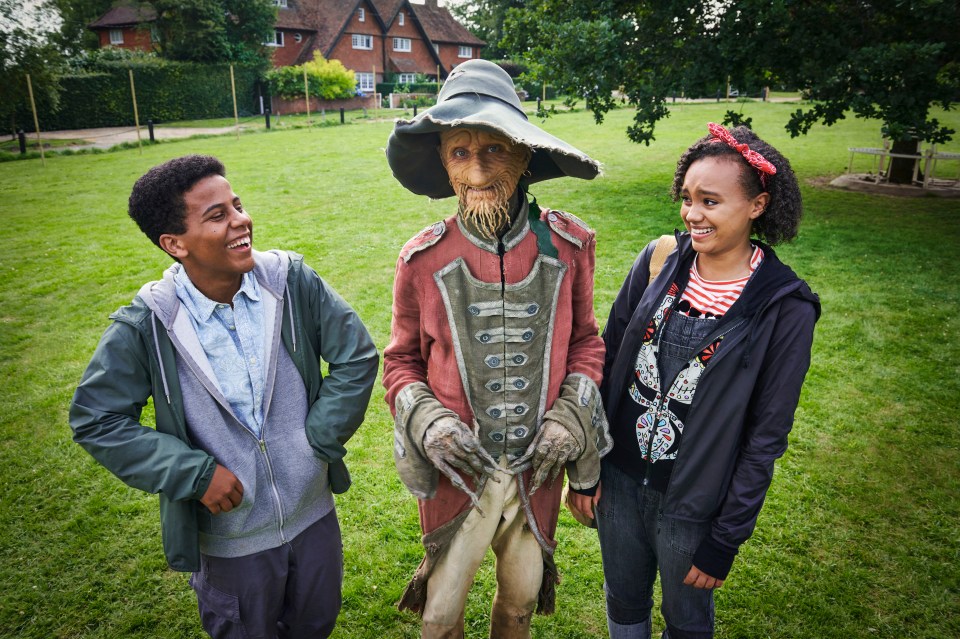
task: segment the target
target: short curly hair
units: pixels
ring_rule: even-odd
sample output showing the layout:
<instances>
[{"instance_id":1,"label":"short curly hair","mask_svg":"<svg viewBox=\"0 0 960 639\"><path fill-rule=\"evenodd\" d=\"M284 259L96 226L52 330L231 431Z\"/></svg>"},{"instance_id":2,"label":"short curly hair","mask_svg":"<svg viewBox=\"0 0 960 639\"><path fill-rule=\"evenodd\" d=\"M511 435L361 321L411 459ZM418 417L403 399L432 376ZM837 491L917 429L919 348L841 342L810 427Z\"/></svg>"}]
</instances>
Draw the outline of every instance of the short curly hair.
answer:
<instances>
[{"instance_id":1,"label":"short curly hair","mask_svg":"<svg viewBox=\"0 0 960 639\"><path fill-rule=\"evenodd\" d=\"M160 247L160 236L166 234L181 234L186 232L185 218L187 213L184 198L185 193L204 178L215 175L226 176L225 166L216 157L201 155L188 155L173 159L154 167L137 180L130 195L128 205L128 214L153 243Z\"/></svg>"},{"instance_id":2,"label":"short curly hair","mask_svg":"<svg viewBox=\"0 0 960 639\"><path fill-rule=\"evenodd\" d=\"M683 153L678 162L671 193L675 202L680 199L686 172L695 161L708 157L728 157L741 165L741 186L749 199L765 192L770 193L770 200L763 214L752 222L752 234L771 245L789 242L797 236L802 210L802 198L797 180L788 160L773 147L761 139L749 128L740 126L729 131L739 143L746 143L750 149L759 153L777 168L776 175L765 175L766 188L761 181L759 171L750 166L738 151L709 134L696 142Z\"/></svg>"}]
</instances>

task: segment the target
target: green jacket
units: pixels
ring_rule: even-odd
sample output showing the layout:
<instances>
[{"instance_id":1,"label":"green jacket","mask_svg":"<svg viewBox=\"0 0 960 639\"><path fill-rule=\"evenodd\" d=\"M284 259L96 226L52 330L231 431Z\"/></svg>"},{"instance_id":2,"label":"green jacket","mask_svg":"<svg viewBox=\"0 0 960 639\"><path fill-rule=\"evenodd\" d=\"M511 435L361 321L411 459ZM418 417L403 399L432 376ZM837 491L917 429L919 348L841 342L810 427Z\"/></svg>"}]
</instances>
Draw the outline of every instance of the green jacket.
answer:
<instances>
[{"instance_id":1,"label":"green jacket","mask_svg":"<svg viewBox=\"0 0 960 639\"><path fill-rule=\"evenodd\" d=\"M111 315L113 322L104 334L74 396L69 417L75 441L86 449L96 460L130 486L160 495L161 524L164 549L168 563L174 570L197 571L201 566L196 512L212 478L216 463L212 456L190 443L177 371L175 348L164 326L139 295L131 303ZM342 457L346 454L345 444L362 422L379 364L378 352L357 314L295 252L279 253L288 263L281 340L304 380L311 406L305 423L306 436L317 457L329 465L329 482L333 493L343 493L350 487L350 476ZM141 425L140 414L149 397L154 397L156 429ZM329 364L329 373L325 380L319 367L321 358Z\"/></svg>"}]
</instances>

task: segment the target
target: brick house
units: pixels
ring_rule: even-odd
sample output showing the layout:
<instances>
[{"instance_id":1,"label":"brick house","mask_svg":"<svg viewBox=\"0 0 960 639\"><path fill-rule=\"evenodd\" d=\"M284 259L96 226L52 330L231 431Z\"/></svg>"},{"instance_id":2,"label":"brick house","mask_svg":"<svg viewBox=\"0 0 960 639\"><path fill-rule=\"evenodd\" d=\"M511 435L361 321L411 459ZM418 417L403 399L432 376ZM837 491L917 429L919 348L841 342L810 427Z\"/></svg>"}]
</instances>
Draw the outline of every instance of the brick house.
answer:
<instances>
[{"instance_id":1,"label":"brick house","mask_svg":"<svg viewBox=\"0 0 960 639\"><path fill-rule=\"evenodd\" d=\"M412 82L418 73L433 79L445 77L458 64L468 59L479 58L485 42L472 35L436 0L426 0L422 3L399 0L272 0L279 7L274 35L268 45L273 48L273 63L276 67L300 64L311 59L317 50L327 59L337 59L356 74L360 91L373 92L376 83L391 79L404 83ZM149 25L156 19L156 13L148 3L134 3L117 5L88 27L100 34L100 47L111 46L148 50L154 46Z\"/></svg>"}]
</instances>

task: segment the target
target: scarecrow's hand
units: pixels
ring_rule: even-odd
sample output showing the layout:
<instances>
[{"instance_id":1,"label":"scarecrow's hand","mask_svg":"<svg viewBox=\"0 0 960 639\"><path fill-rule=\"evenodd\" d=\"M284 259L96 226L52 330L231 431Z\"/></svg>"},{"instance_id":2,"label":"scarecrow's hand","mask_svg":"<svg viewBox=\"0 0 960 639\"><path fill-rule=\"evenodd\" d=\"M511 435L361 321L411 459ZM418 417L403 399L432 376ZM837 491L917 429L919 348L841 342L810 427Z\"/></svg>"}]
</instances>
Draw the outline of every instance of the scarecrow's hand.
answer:
<instances>
[{"instance_id":1,"label":"scarecrow's hand","mask_svg":"<svg viewBox=\"0 0 960 639\"><path fill-rule=\"evenodd\" d=\"M556 421L547 420L542 423L541 435L535 439L532 445L534 447L532 461L534 472L531 483L530 494L534 493L548 479L551 486L567 462L577 459L582 452L579 444L566 428Z\"/></svg>"},{"instance_id":2,"label":"scarecrow's hand","mask_svg":"<svg viewBox=\"0 0 960 639\"><path fill-rule=\"evenodd\" d=\"M484 476L492 477L497 469L497 462L483 449L477 436L461 421L452 417L441 417L432 423L426 430L423 440L423 448L428 459L448 478L454 486L468 495L475 506L479 507L478 497L465 483L457 470L472 478L475 484Z\"/></svg>"}]
</instances>

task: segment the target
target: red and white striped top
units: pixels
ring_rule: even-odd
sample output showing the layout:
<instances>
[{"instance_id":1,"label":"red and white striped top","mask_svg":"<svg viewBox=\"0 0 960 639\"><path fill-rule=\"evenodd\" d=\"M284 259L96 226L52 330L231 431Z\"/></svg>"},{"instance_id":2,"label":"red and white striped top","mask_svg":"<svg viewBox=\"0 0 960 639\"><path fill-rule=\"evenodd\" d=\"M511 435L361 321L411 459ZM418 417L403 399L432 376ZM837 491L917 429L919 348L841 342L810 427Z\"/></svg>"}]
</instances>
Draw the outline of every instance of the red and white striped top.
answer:
<instances>
[{"instance_id":1,"label":"red and white striped top","mask_svg":"<svg viewBox=\"0 0 960 639\"><path fill-rule=\"evenodd\" d=\"M695 259L690 271L689 281L684 291L681 299L689 303L689 306L703 314L708 314L719 317L726 313L739 297L752 274L763 259L763 251L759 246L755 246L750 262L750 275L742 278L730 281L710 281L702 278L697 271Z\"/></svg>"}]
</instances>

